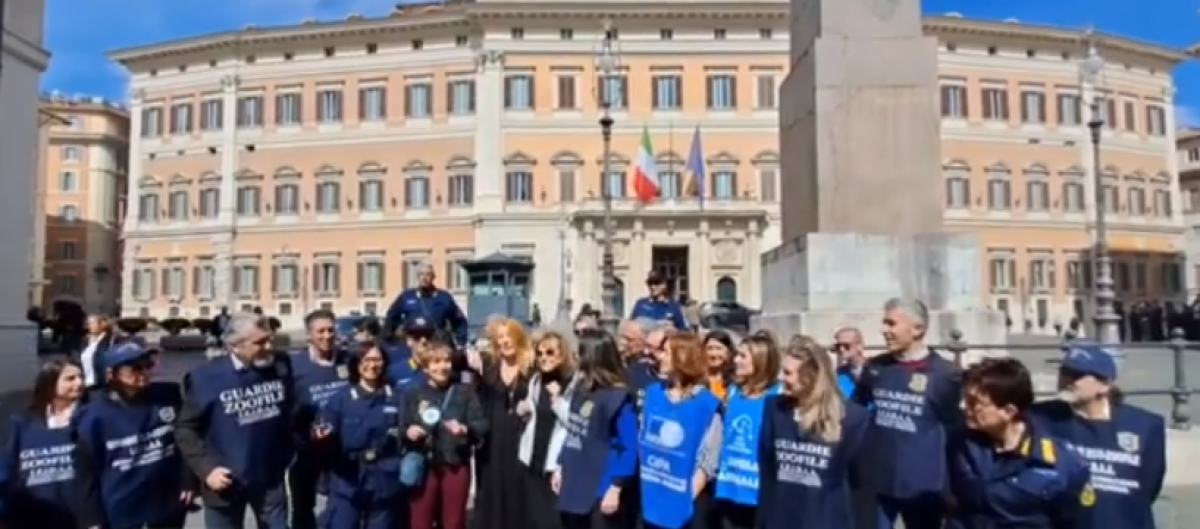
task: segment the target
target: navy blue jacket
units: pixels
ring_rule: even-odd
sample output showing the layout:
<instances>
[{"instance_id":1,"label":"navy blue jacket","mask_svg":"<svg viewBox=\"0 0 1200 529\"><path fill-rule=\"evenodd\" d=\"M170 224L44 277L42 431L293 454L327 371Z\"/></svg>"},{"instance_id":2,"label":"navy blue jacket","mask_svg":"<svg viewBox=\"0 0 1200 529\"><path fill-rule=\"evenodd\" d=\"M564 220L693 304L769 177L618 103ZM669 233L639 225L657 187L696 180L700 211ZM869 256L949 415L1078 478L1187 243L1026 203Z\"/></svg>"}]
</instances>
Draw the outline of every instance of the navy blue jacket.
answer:
<instances>
[{"instance_id":1,"label":"navy blue jacket","mask_svg":"<svg viewBox=\"0 0 1200 529\"><path fill-rule=\"evenodd\" d=\"M465 345L468 341L469 328L467 318L452 295L445 290L437 289L428 292L417 288L403 290L390 305L385 316L384 327L385 336L391 336L407 323L417 318L424 318L435 329L450 329L458 345Z\"/></svg>"},{"instance_id":2,"label":"navy blue jacket","mask_svg":"<svg viewBox=\"0 0 1200 529\"><path fill-rule=\"evenodd\" d=\"M332 427L332 452L330 494L344 498L369 499L379 501L391 499L400 492L399 467L402 429L399 422L398 391L390 387L372 391L359 386L342 387L319 413L320 421Z\"/></svg>"},{"instance_id":3,"label":"navy blue jacket","mask_svg":"<svg viewBox=\"0 0 1200 529\"><path fill-rule=\"evenodd\" d=\"M867 438L865 452L873 461L865 467L871 469L868 479L881 496L905 500L921 499L937 504L947 493L946 459L948 440L962 431L965 422L961 408L962 390L962 372L956 365L932 351L919 362L902 362L890 353L871 358L861 372L852 399L871 410L873 424Z\"/></svg>"},{"instance_id":4,"label":"navy blue jacket","mask_svg":"<svg viewBox=\"0 0 1200 529\"><path fill-rule=\"evenodd\" d=\"M350 374L348 365L349 355L343 351L334 352L331 365L323 365L314 360L308 348L306 347L292 353L292 367L297 399L296 428L302 441L306 441L310 435L313 423L319 409L334 395L347 386Z\"/></svg>"},{"instance_id":5,"label":"navy blue jacket","mask_svg":"<svg viewBox=\"0 0 1200 529\"><path fill-rule=\"evenodd\" d=\"M642 297L635 301L630 313L630 319L646 318L656 321L670 320L677 330L688 330L689 326L680 304L670 299L658 300L647 297Z\"/></svg>"},{"instance_id":6,"label":"navy blue jacket","mask_svg":"<svg viewBox=\"0 0 1200 529\"><path fill-rule=\"evenodd\" d=\"M1008 527L1026 529L1086 529L1090 527L1088 512L1095 503L1096 495L1089 482L1090 475L1087 463L1061 441L1051 438L1031 423L1027 437L1014 452L998 452L992 440L975 432L968 432L958 437L950 451L950 479L954 502L950 527L961 529L988 529Z\"/></svg>"},{"instance_id":7,"label":"navy blue jacket","mask_svg":"<svg viewBox=\"0 0 1200 529\"><path fill-rule=\"evenodd\" d=\"M1036 404L1030 416L1051 435L1065 443L1089 463L1096 499L1095 505L1089 512L1088 529L1136 529L1154 527L1153 505L1159 497L1165 478L1166 453L1165 422L1162 416L1132 405L1114 404L1110 410L1111 421L1093 421L1075 414L1069 405L1061 401L1046 401Z\"/></svg>"},{"instance_id":8,"label":"navy blue jacket","mask_svg":"<svg viewBox=\"0 0 1200 529\"><path fill-rule=\"evenodd\" d=\"M214 468L223 467L231 471L234 483L230 488L220 493L203 488L202 493L206 505L220 504L241 495L257 495L282 484L285 472L293 457L295 448L294 426L295 414L298 408L290 357L287 353L277 353L273 365L261 368L240 364L230 355L216 357L197 367L184 377L184 403L176 424L177 442L189 467L203 481Z\"/></svg>"},{"instance_id":9,"label":"navy blue jacket","mask_svg":"<svg viewBox=\"0 0 1200 529\"><path fill-rule=\"evenodd\" d=\"M75 485L75 460L74 425L51 429L44 417L28 413L21 413L11 417L9 436L5 448L5 464L0 468L4 473L0 480L6 487L4 494L7 505L6 519L9 527L58 527L67 528L76 527L77 489Z\"/></svg>"},{"instance_id":10,"label":"navy blue jacket","mask_svg":"<svg viewBox=\"0 0 1200 529\"><path fill-rule=\"evenodd\" d=\"M101 527L114 529L164 526L185 516L186 505L179 500L183 491L197 491L199 483L186 466L175 442L173 423L182 405L178 384L171 383L153 383L136 396L127 399L108 393L99 393L80 414L76 431L76 478L80 491L79 519L83 527Z\"/></svg>"},{"instance_id":11,"label":"navy blue jacket","mask_svg":"<svg viewBox=\"0 0 1200 529\"><path fill-rule=\"evenodd\" d=\"M567 436L558 460L561 479L557 505L558 510L569 513L586 515L592 513L609 487L615 484L623 487L632 485L637 472L638 419L629 393L625 388L607 388L588 393L578 392L572 396L569 419L566 425Z\"/></svg>"}]
</instances>

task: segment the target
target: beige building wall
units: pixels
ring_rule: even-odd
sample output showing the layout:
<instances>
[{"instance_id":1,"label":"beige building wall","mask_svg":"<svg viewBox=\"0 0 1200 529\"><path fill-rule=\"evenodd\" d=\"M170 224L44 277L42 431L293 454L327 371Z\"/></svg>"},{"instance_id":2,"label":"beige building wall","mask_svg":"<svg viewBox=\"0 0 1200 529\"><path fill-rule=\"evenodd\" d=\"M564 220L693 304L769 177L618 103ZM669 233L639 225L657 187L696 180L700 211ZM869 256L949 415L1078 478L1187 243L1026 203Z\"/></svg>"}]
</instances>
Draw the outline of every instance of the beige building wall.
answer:
<instances>
[{"instance_id":1,"label":"beige building wall","mask_svg":"<svg viewBox=\"0 0 1200 529\"><path fill-rule=\"evenodd\" d=\"M44 113L56 118L45 124L39 206L42 213L41 272L40 281L44 286L36 303L48 309L57 301L76 303L90 312L111 312L117 309L120 291L120 219L123 213L127 185L128 127L128 112L122 105L96 97L50 94L43 96L41 103Z\"/></svg>"},{"instance_id":2,"label":"beige building wall","mask_svg":"<svg viewBox=\"0 0 1200 529\"><path fill-rule=\"evenodd\" d=\"M786 2L737 6L715 3L614 5L544 2L535 9L486 2L408 9L385 19L240 31L113 52L132 74L129 216L125 219L125 312L206 316L224 305L265 308L292 324L308 309L381 310L400 289L413 285L418 264L432 262L442 274L439 281L465 300L466 285L455 263L501 251L535 260L534 298L547 314L563 299L598 304L604 160L597 105L603 85L597 67L604 18L614 27L617 75L609 80L615 101L610 184L617 197L614 247L626 307L643 294L641 282L664 248L687 249L687 261L666 268L695 299L732 298L754 307L760 300L759 254L780 244L779 211L793 201L780 195L777 95L789 59ZM1085 50L1084 32L947 17L926 19L926 30L940 41L947 228L980 233L990 250L980 268L988 274L991 290L980 303L1007 310L1018 326L1028 320L1036 333L1067 322L1088 286L1080 257L1090 244L1091 165L1082 99L1111 94L1117 106L1116 126L1105 132L1102 156L1116 198L1111 242L1119 252L1118 286L1126 299L1180 295L1182 218L1175 169L1171 71L1183 54L1144 43L1104 37L1099 48L1111 62L1101 87L1082 86L1077 69ZM630 184L643 128L650 133L666 198L645 206L634 203ZM686 164L695 127L700 126L707 177L704 203L687 194Z\"/></svg>"}]
</instances>

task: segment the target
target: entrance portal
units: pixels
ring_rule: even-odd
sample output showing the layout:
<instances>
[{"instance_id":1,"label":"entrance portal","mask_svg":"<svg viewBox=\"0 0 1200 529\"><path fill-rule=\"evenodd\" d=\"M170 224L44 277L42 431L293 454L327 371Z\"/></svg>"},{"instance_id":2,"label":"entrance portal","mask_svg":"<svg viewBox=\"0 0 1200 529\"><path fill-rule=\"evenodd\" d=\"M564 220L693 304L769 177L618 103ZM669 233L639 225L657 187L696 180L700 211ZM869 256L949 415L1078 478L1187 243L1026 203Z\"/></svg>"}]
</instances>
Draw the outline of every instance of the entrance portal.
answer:
<instances>
[{"instance_id":1,"label":"entrance portal","mask_svg":"<svg viewBox=\"0 0 1200 529\"><path fill-rule=\"evenodd\" d=\"M689 292L689 282L688 271L689 253L688 246L653 246L651 256L651 269L660 274L666 279L670 296L674 298Z\"/></svg>"}]
</instances>

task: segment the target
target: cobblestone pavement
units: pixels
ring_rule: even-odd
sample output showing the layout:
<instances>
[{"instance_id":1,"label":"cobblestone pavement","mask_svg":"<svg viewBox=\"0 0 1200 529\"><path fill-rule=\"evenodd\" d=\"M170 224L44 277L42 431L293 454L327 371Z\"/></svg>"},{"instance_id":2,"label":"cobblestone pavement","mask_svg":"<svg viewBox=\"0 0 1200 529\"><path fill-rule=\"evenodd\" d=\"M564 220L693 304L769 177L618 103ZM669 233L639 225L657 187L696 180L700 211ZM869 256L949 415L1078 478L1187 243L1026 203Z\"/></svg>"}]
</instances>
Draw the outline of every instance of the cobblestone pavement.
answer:
<instances>
[{"instance_id":1,"label":"cobblestone pavement","mask_svg":"<svg viewBox=\"0 0 1200 529\"><path fill-rule=\"evenodd\" d=\"M1175 381L1174 359L1170 350L1154 346L1134 345L1126 348L1120 385L1132 394L1129 400L1137 405L1149 408L1167 417L1170 423L1172 403L1170 395L1149 395L1144 392L1168 389ZM1159 529L1191 529L1200 518L1200 484L1167 486L1155 510ZM1011 354L1025 361L1033 372L1040 391L1053 392L1057 368L1056 360L1061 356L1057 341L1049 337L1011 337L1009 342L1022 348L1012 350ZM175 353L164 355L156 377L163 380L177 380L192 367L203 360L204 353ZM0 395L0 416L7 417L27 403L28 391ZM1200 349L1194 349L1185 354L1185 374L1187 380L1200 382ZM201 513L194 513L189 517L187 529L203 529ZM1193 406L1188 406L1183 410L1190 414ZM1 426L8 421L0 421Z\"/></svg>"}]
</instances>

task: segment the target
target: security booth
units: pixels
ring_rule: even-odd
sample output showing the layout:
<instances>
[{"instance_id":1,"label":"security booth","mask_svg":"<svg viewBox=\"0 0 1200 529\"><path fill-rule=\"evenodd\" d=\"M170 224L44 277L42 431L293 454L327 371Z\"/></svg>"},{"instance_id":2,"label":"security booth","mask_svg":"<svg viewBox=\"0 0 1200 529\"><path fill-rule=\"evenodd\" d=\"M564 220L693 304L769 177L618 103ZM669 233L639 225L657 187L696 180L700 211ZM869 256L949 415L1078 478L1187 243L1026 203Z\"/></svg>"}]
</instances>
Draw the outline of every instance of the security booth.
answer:
<instances>
[{"instance_id":1,"label":"security booth","mask_svg":"<svg viewBox=\"0 0 1200 529\"><path fill-rule=\"evenodd\" d=\"M467 274L469 290L467 305L467 317L472 336L478 336L487 324L489 318L498 315L514 319L530 326L530 289L534 265L531 260L511 256L501 253L495 253L483 258L460 265Z\"/></svg>"}]
</instances>

